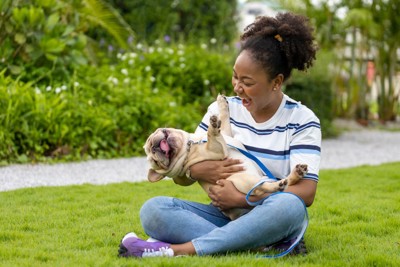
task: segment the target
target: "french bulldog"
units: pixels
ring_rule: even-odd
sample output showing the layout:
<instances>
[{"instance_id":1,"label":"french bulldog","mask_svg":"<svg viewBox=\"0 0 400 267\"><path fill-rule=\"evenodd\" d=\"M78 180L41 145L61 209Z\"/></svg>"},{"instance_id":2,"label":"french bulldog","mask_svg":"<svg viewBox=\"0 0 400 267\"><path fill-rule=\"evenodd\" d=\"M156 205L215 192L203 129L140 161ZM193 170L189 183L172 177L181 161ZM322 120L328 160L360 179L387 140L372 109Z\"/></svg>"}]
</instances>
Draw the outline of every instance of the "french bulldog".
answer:
<instances>
[{"instance_id":1,"label":"french bulldog","mask_svg":"<svg viewBox=\"0 0 400 267\"><path fill-rule=\"evenodd\" d=\"M206 134L200 135L173 128L159 128L149 136L143 148L144 148L150 167L148 174L148 180L151 182L157 182L165 177L169 177L179 184L186 184L190 183L188 176L190 166L199 162L207 160L221 160L228 157L231 158L241 159L245 167L245 171L238 172L233 174L228 178L240 192L246 194L261 180L266 178L258 165L251 159L246 156L237 149L235 147L245 150L244 146L237 140L231 137L231 129L229 121L229 109L228 104L224 96L218 95L217 100L219 115L212 115L210 118L210 123ZM265 193L271 193L282 191L288 186L297 183L307 172L307 164L298 164L291 172L288 176L275 182L266 182L260 185L253 190L252 195L261 195ZM233 220L248 212L250 210L239 209L223 210L226 216ZM209 189L212 184L201 181L197 181L208 194Z\"/></svg>"}]
</instances>

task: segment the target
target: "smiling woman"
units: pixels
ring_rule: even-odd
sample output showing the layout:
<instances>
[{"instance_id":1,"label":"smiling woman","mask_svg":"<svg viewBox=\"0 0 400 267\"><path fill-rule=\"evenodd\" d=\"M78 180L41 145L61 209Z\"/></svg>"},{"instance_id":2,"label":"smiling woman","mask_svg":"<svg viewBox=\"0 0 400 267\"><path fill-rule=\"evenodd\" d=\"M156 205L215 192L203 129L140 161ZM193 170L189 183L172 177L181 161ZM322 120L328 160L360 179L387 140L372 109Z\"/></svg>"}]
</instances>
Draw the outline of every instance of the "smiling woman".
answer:
<instances>
[{"instance_id":1,"label":"smiling woman","mask_svg":"<svg viewBox=\"0 0 400 267\"><path fill-rule=\"evenodd\" d=\"M283 95L275 93L278 87L281 87L283 81L283 77L280 73L274 80L270 80L265 74L265 72L259 64L254 64L251 53L245 50L238 56L234 66L232 81L234 92L241 98L243 106L251 113L256 122L264 122L271 118L275 113L281 102Z\"/></svg>"},{"instance_id":2,"label":"smiling woman","mask_svg":"<svg viewBox=\"0 0 400 267\"><path fill-rule=\"evenodd\" d=\"M183 185L192 184L191 178L211 185L207 191L213 203L209 205L167 197L159 197L148 200L143 206L140 213L145 233L162 242L151 243L141 240L133 233L126 235L121 244L120 255L138 257L183 255L207 255L232 251L264 248L279 243L283 244L289 251L296 246L305 247L298 242L303 236L307 223L305 206L312 205L316 192L319 171L321 138L320 121L310 109L281 92L282 85L290 76L293 69L303 71L312 66L316 51L310 26L307 18L291 13L283 13L273 17L260 17L246 28L241 38L241 48L233 68L232 83L233 89L237 96L227 98L232 137L243 144L245 149L269 169L275 178L282 179L288 176L292 169L301 164L308 164L308 173L295 184L288 186L283 193L276 194L266 193L260 196L253 196L250 203L246 198L246 193L239 191L227 177L241 172L250 165L242 166L242 161L231 158L220 160L205 160L190 166L190 175ZM209 105L208 110L196 131L198 136L213 128L212 118L219 113L218 102ZM249 212L233 221L223 212L235 208L249 208ZM253 208L251 203L256 201L257 205Z\"/></svg>"}]
</instances>

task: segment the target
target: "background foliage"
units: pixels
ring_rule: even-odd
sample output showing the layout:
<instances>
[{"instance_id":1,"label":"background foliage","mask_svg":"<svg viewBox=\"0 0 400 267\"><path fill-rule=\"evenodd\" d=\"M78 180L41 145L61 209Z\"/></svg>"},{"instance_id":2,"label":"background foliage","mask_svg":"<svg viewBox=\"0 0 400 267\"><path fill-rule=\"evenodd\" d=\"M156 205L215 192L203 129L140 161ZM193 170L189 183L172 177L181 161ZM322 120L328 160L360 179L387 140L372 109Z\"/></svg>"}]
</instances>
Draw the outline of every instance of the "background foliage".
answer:
<instances>
[{"instance_id":1,"label":"background foliage","mask_svg":"<svg viewBox=\"0 0 400 267\"><path fill-rule=\"evenodd\" d=\"M238 7L235 0L168 1L70 0L5 0L0 3L0 126L0 163L5 164L13 162L41 161L49 159L76 160L84 158L104 158L141 155L144 139L155 127L168 126L193 131L205 110L218 93L232 94L230 82L232 64L236 54ZM390 0L385 7L381 0L349 2L345 0L314 5L307 0L301 2L281 0L282 7L307 15L315 27L320 50L315 66L306 74L295 73L285 88L287 94L311 108L320 117L324 137L337 134L331 122L336 116L368 120L375 116L383 121L396 119L398 105L398 92L395 87L397 70L398 28L397 6ZM363 57L373 52L376 76L370 81L365 74L368 63ZM345 18L338 18L336 11L342 8L350 9ZM372 84L378 89L378 101L371 100ZM348 55L342 51L353 51ZM350 34L355 39L347 39Z\"/></svg>"},{"instance_id":2,"label":"background foliage","mask_svg":"<svg viewBox=\"0 0 400 267\"><path fill-rule=\"evenodd\" d=\"M127 48L126 38L134 33L131 29L119 16L114 9L105 5L102 1L90 0L79 1L73 0L36 0L32 1L24 0L13 1L5 0L0 3L0 69L6 69L6 75L11 75L21 80L36 83L45 83L60 82L70 79L73 72L79 68L95 61L94 51L96 44L87 34L89 27L99 27L106 34L111 37L122 47Z\"/></svg>"},{"instance_id":3,"label":"background foliage","mask_svg":"<svg viewBox=\"0 0 400 267\"><path fill-rule=\"evenodd\" d=\"M14 80L3 71L0 75L0 132L3 142L0 142L0 161L9 162L43 161L45 157L70 159L89 158L104 158L139 155L143 151L142 147L147 137L155 128L169 126L194 131L208 104L212 102L216 92L222 92L230 86L229 76L231 72L229 57L197 47L182 45L178 47L165 47L143 48L137 52L121 53L116 54L117 62L111 65L89 66L80 69L81 73L75 71L70 80L63 84L56 83L46 86Z\"/></svg>"},{"instance_id":4,"label":"background foliage","mask_svg":"<svg viewBox=\"0 0 400 267\"><path fill-rule=\"evenodd\" d=\"M231 0L218 1L210 0L166 0L162 1L158 0L133 0L129 1L119 0L106 0L116 7L128 24L132 26L137 34L136 36L138 41L143 42L152 43L156 40L161 40L165 38L171 41L181 41L199 43L207 41L213 38L217 38L219 43L224 44L228 44L236 40L237 34L236 21L237 23L237 0Z\"/></svg>"},{"instance_id":5,"label":"background foliage","mask_svg":"<svg viewBox=\"0 0 400 267\"><path fill-rule=\"evenodd\" d=\"M331 72L334 78L332 86L334 94L334 103L333 110L335 115L343 118L359 120L366 124L370 121L378 119L382 123L397 121L400 111L400 87L398 86L400 79L399 73L400 69L399 59L400 53L400 7L397 0L373 0L369 1L357 0L317 1L306 0L300 1L280 0L281 4L291 10L302 13L310 17L316 28L317 40L321 47L335 51L335 56L331 62L332 67Z\"/></svg>"},{"instance_id":6,"label":"background foliage","mask_svg":"<svg viewBox=\"0 0 400 267\"><path fill-rule=\"evenodd\" d=\"M207 108L218 92L224 92L230 88L230 77L233 56L231 50L218 44L217 38L206 39L197 45L174 42L170 39L155 40L150 46L138 40L132 29L111 5L99 0L74 1L38 0L31 1L1 1L0 32L0 138L0 163L39 161L50 159L77 160L83 158L106 158L138 155L142 153L142 146L149 133L157 127L169 126L193 131ZM213 32L213 25L207 25L209 33ZM102 35L97 40L95 33Z\"/></svg>"},{"instance_id":7,"label":"background foliage","mask_svg":"<svg viewBox=\"0 0 400 267\"><path fill-rule=\"evenodd\" d=\"M314 112L320 120L323 137L328 137L338 135L337 130L332 123L334 118L333 105L332 80L332 76L329 71L329 65L325 64L325 62L330 62L333 56L332 53L321 49L317 54L317 60L312 68L305 73L295 72L285 87L284 92L294 99L300 101Z\"/></svg>"}]
</instances>

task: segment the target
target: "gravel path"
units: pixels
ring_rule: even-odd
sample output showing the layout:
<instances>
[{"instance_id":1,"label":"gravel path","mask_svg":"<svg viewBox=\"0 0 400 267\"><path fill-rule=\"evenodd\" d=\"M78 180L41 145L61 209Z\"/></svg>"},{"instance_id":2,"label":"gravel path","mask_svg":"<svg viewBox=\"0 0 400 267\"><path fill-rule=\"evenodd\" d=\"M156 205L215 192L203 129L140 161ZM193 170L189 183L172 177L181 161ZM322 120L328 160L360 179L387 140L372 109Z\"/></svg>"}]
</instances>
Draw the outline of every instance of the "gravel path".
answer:
<instances>
[{"instance_id":1,"label":"gravel path","mask_svg":"<svg viewBox=\"0 0 400 267\"><path fill-rule=\"evenodd\" d=\"M43 164L29 165L12 165L4 167L0 167L0 191L5 191L28 187L49 186L60 186L78 184L105 184L112 183L142 181L146 178L147 174L148 165L144 157L137 157L133 158L105 160L93 160L84 162L56 164L52 165ZM361 130L357 131L346 132L336 139L329 139L323 140L322 147L322 154L321 169L331 169L344 168L365 165L378 165L383 163L400 161L400 132L393 132L374 130Z\"/></svg>"}]
</instances>

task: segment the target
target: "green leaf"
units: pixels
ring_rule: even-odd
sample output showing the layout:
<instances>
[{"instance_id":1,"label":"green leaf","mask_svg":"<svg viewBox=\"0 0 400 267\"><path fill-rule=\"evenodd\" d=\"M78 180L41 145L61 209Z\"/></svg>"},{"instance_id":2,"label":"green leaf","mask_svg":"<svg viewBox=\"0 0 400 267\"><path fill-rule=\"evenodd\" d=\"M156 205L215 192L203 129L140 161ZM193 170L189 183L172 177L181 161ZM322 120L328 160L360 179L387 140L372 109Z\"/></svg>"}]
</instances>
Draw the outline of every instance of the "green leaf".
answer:
<instances>
[{"instance_id":1,"label":"green leaf","mask_svg":"<svg viewBox=\"0 0 400 267\"><path fill-rule=\"evenodd\" d=\"M49 60L51 61L55 61L57 58L58 57L53 54L49 53L45 53L45 57Z\"/></svg>"},{"instance_id":2,"label":"green leaf","mask_svg":"<svg viewBox=\"0 0 400 267\"><path fill-rule=\"evenodd\" d=\"M61 35L64 37L65 37L71 34L75 29L73 26L69 25L68 25L65 30L63 34Z\"/></svg>"},{"instance_id":3,"label":"green leaf","mask_svg":"<svg viewBox=\"0 0 400 267\"><path fill-rule=\"evenodd\" d=\"M17 162L20 163L27 163L29 162L29 158L24 154L20 155L17 157Z\"/></svg>"},{"instance_id":4,"label":"green leaf","mask_svg":"<svg viewBox=\"0 0 400 267\"><path fill-rule=\"evenodd\" d=\"M16 23L17 24L22 25L24 24L24 20L28 11L26 8L14 8L13 11L13 15L12 17Z\"/></svg>"},{"instance_id":5,"label":"green leaf","mask_svg":"<svg viewBox=\"0 0 400 267\"><path fill-rule=\"evenodd\" d=\"M39 49L33 49L33 47L34 46L30 46L33 50L30 53L30 55L33 61L37 60L37 59L43 55L43 51ZM26 49L28 49L27 46Z\"/></svg>"},{"instance_id":6,"label":"green leaf","mask_svg":"<svg viewBox=\"0 0 400 267\"><path fill-rule=\"evenodd\" d=\"M30 45L26 45L25 48L25 52L30 53L34 51L34 46Z\"/></svg>"},{"instance_id":7,"label":"green leaf","mask_svg":"<svg viewBox=\"0 0 400 267\"><path fill-rule=\"evenodd\" d=\"M74 50L71 53L71 57L73 62L79 65L86 65L88 63L87 60L80 51Z\"/></svg>"},{"instance_id":8,"label":"green leaf","mask_svg":"<svg viewBox=\"0 0 400 267\"><path fill-rule=\"evenodd\" d=\"M47 29L51 31L57 24L59 21L59 15L58 13L54 13L50 15L47 20L46 27Z\"/></svg>"},{"instance_id":9,"label":"green leaf","mask_svg":"<svg viewBox=\"0 0 400 267\"><path fill-rule=\"evenodd\" d=\"M8 66L8 67L12 74L17 75L21 73L23 69L22 67L14 65L12 65Z\"/></svg>"},{"instance_id":10,"label":"green leaf","mask_svg":"<svg viewBox=\"0 0 400 267\"><path fill-rule=\"evenodd\" d=\"M18 33L16 35L15 33L14 39L17 43L21 45L25 43L26 42L26 38L24 34Z\"/></svg>"},{"instance_id":11,"label":"green leaf","mask_svg":"<svg viewBox=\"0 0 400 267\"><path fill-rule=\"evenodd\" d=\"M93 141L89 143L90 148L94 150L98 148L98 144L94 141Z\"/></svg>"},{"instance_id":12,"label":"green leaf","mask_svg":"<svg viewBox=\"0 0 400 267\"><path fill-rule=\"evenodd\" d=\"M83 49L86 47L87 43L87 37L85 35L81 34L79 34L77 40L77 47Z\"/></svg>"},{"instance_id":13,"label":"green leaf","mask_svg":"<svg viewBox=\"0 0 400 267\"><path fill-rule=\"evenodd\" d=\"M54 0L38 0L34 1L37 2L37 5L45 7L54 7L56 5L56 1Z\"/></svg>"},{"instance_id":14,"label":"green leaf","mask_svg":"<svg viewBox=\"0 0 400 267\"><path fill-rule=\"evenodd\" d=\"M91 23L98 26L102 28L112 35L122 48L127 48L128 46L126 42L129 36L134 36L135 34L130 26L117 11L109 4L104 1L92 0L85 0L81 2L83 2L84 8L82 8L81 13L82 16Z\"/></svg>"},{"instance_id":15,"label":"green leaf","mask_svg":"<svg viewBox=\"0 0 400 267\"><path fill-rule=\"evenodd\" d=\"M14 26L12 24L8 23L5 24L5 29L8 34L12 33L14 29Z\"/></svg>"},{"instance_id":16,"label":"green leaf","mask_svg":"<svg viewBox=\"0 0 400 267\"><path fill-rule=\"evenodd\" d=\"M33 27L39 24L41 24L41 20L44 18L44 14L43 9L39 7L39 8L32 7L29 9L29 13L28 18L30 26Z\"/></svg>"},{"instance_id":17,"label":"green leaf","mask_svg":"<svg viewBox=\"0 0 400 267\"><path fill-rule=\"evenodd\" d=\"M49 39L45 39L41 40L40 45L44 52L47 53L52 53L56 54L61 52L63 51L65 47L65 43L60 40L53 38Z\"/></svg>"}]
</instances>

